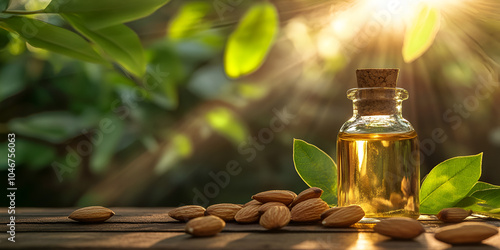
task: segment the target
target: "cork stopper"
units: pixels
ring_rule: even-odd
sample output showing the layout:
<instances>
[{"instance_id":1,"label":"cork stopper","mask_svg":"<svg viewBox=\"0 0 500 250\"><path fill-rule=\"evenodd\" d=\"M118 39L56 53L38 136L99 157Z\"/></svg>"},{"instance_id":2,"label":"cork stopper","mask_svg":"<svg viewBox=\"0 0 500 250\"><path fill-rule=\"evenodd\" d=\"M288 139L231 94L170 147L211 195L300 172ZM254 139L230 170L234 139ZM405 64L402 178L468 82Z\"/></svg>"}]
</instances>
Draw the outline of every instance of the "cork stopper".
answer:
<instances>
[{"instance_id":1,"label":"cork stopper","mask_svg":"<svg viewBox=\"0 0 500 250\"><path fill-rule=\"evenodd\" d=\"M358 88L379 87L387 87L394 88L396 87L399 69L357 69L356 72Z\"/></svg>"},{"instance_id":2,"label":"cork stopper","mask_svg":"<svg viewBox=\"0 0 500 250\"><path fill-rule=\"evenodd\" d=\"M364 90L360 90L359 99L356 104L358 114L363 115L389 115L397 112L397 103L395 99L395 89L383 89L386 88L396 88L399 69L358 69L356 72L358 88L371 88Z\"/></svg>"}]
</instances>

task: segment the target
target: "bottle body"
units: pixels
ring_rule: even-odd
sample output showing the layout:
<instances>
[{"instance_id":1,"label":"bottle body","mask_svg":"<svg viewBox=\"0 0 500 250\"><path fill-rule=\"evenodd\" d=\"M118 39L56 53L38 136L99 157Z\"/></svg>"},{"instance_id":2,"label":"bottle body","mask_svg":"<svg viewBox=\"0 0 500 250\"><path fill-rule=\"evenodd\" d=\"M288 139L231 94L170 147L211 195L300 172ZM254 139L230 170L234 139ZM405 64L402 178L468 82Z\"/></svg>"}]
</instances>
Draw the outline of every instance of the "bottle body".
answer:
<instances>
[{"instance_id":1,"label":"bottle body","mask_svg":"<svg viewBox=\"0 0 500 250\"><path fill-rule=\"evenodd\" d=\"M389 114L373 114L373 112L360 112L357 106L364 101L358 93L351 93L350 99L354 100L354 116L344 124L339 133L337 139L338 189L338 206L344 206L355 204L360 205L368 218L379 218L401 216L415 218L419 218L419 194L420 172L419 144L417 134L409 122L401 116L401 103L407 96L407 92L402 89L393 89L406 95L394 94L386 104L394 104L395 108L387 108ZM363 89L355 90L353 92L359 92Z\"/></svg>"},{"instance_id":2,"label":"bottle body","mask_svg":"<svg viewBox=\"0 0 500 250\"><path fill-rule=\"evenodd\" d=\"M338 202L340 207L355 204L360 205L364 210L367 217L375 218L399 216L418 218L419 214L419 159L409 153L418 151L418 139L415 131L404 133L372 134L358 134L340 133L337 140L338 156Z\"/></svg>"}]
</instances>

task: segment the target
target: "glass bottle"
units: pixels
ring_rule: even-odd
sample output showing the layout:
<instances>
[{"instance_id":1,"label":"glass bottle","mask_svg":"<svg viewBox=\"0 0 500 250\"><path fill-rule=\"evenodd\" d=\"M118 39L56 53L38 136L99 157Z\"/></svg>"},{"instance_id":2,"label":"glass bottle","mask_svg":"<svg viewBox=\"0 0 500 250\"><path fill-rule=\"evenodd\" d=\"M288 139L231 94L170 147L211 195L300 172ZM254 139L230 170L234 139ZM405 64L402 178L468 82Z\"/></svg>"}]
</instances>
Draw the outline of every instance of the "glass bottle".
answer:
<instances>
[{"instance_id":1,"label":"glass bottle","mask_svg":"<svg viewBox=\"0 0 500 250\"><path fill-rule=\"evenodd\" d=\"M337 140L338 186L338 206L345 206L353 204L360 205L368 218L378 218L400 216L415 218L419 218L419 193L420 171L419 146L417 134L410 123L402 117L402 101L408 99L408 92L401 88L396 88L397 70L396 77L367 77L372 80L363 81L358 73L358 84L361 88L350 89L347 93L347 97L353 101L353 116L341 127ZM374 72L382 75L393 74L394 71L384 73L382 69L370 69L363 72L365 76ZM379 79L390 79L390 82L384 82Z\"/></svg>"}]
</instances>

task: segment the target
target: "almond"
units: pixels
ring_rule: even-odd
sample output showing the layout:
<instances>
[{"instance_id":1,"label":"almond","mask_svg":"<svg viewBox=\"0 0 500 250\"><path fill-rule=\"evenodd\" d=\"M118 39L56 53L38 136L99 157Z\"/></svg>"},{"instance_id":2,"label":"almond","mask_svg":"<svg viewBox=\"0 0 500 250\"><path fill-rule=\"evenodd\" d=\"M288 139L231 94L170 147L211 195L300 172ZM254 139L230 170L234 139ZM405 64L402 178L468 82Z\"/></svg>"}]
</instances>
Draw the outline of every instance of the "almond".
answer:
<instances>
[{"instance_id":1,"label":"almond","mask_svg":"<svg viewBox=\"0 0 500 250\"><path fill-rule=\"evenodd\" d=\"M242 207L241 205L228 203L222 203L220 204L215 204L208 207L207 208L205 212L205 215L213 215L218 217L225 221L233 221L236 214Z\"/></svg>"},{"instance_id":2,"label":"almond","mask_svg":"<svg viewBox=\"0 0 500 250\"><path fill-rule=\"evenodd\" d=\"M209 215L209 216L200 217L192 219L187 223L185 228L185 232L194 236L201 237L209 236L213 236L220 232L225 227L225 223L223 220L216 216Z\"/></svg>"},{"instance_id":3,"label":"almond","mask_svg":"<svg viewBox=\"0 0 500 250\"><path fill-rule=\"evenodd\" d=\"M261 217L259 222L261 226L267 229L272 230L279 229L285 226L290 222L291 216L290 210L285 206L271 206Z\"/></svg>"},{"instance_id":4,"label":"almond","mask_svg":"<svg viewBox=\"0 0 500 250\"><path fill-rule=\"evenodd\" d=\"M325 211L321 214L321 220L325 219L325 218L334 213L340 210L341 207L333 207Z\"/></svg>"},{"instance_id":5,"label":"almond","mask_svg":"<svg viewBox=\"0 0 500 250\"><path fill-rule=\"evenodd\" d=\"M244 207L237 212L235 216L235 220L240 223L251 223L256 222L258 221L260 216L259 209L261 205L249 205Z\"/></svg>"},{"instance_id":6,"label":"almond","mask_svg":"<svg viewBox=\"0 0 500 250\"><path fill-rule=\"evenodd\" d=\"M321 214L329 208L328 204L320 198L312 198L299 203L292 208L291 213L291 220L298 222L310 222L317 221L321 219Z\"/></svg>"},{"instance_id":7,"label":"almond","mask_svg":"<svg viewBox=\"0 0 500 250\"><path fill-rule=\"evenodd\" d=\"M267 202L260 206L259 211L260 215L261 214L265 213L268 209L274 206L283 206L288 208L287 206L280 202Z\"/></svg>"},{"instance_id":8,"label":"almond","mask_svg":"<svg viewBox=\"0 0 500 250\"><path fill-rule=\"evenodd\" d=\"M251 205L262 205L262 203L256 200L252 199L252 200L246 203L246 205L245 203L243 207L245 207Z\"/></svg>"},{"instance_id":9,"label":"almond","mask_svg":"<svg viewBox=\"0 0 500 250\"><path fill-rule=\"evenodd\" d=\"M297 195L290 205L290 207L292 207L299 203L308 199L315 198L320 198L323 192L323 190L319 188L315 187L311 187L303 191Z\"/></svg>"},{"instance_id":10,"label":"almond","mask_svg":"<svg viewBox=\"0 0 500 250\"><path fill-rule=\"evenodd\" d=\"M363 210L360 206L356 205L351 205L346 207L342 207L337 211L324 219L322 222L323 225L327 227L348 227L354 224L359 221L363 218L365 214Z\"/></svg>"},{"instance_id":11,"label":"almond","mask_svg":"<svg viewBox=\"0 0 500 250\"><path fill-rule=\"evenodd\" d=\"M115 213L111 210L107 208L100 206L88 206L90 207L86 207L78 209L71 213L68 218L80 222L92 223L103 222L107 220L112 217Z\"/></svg>"},{"instance_id":12,"label":"almond","mask_svg":"<svg viewBox=\"0 0 500 250\"><path fill-rule=\"evenodd\" d=\"M294 199L297 195L294 192L286 190L271 190L267 191L261 192L252 196L252 199L254 199L258 201L263 203L270 202L280 202L286 205L289 205Z\"/></svg>"},{"instance_id":13,"label":"almond","mask_svg":"<svg viewBox=\"0 0 500 250\"><path fill-rule=\"evenodd\" d=\"M422 234L425 230L421 223L414 219L401 217L395 217L393 218L384 219L377 223L374 227L374 231L380 234L396 239L412 239Z\"/></svg>"},{"instance_id":14,"label":"almond","mask_svg":"<svg viewBox=\"0 0 500 250\"><path fill-rule=\"evenodd\" d=\"M479 243L488 238L498 233L498 228L492 225L486 223L476 222L464 222L455 225L451 225L437 229L435 233L435 238L443 242L451 244L468 244Z\"/></svg>"},{"instance_id":15,"label":"almond","mask_svg":"<svg viewBox=\"0 0 500 250\"><path fill-rule=\"evenodd\" d=\"M179 207L169 211L168 215L173 218L177 220L184 221L188 221L191 219L204 216L205 210L203 207L195 205L187 205L185 206Z\"/></svg>"},{"instance_id":16,"label":"almond","mask_svg":"<svg viewBox=\"0 0 500 250\"><path fill-rule=\"evenodd\" d=\"M446 208L442 210L437 214L437 218L442 221L444 222L448 222L453 223L461 222L471 214L471 211L460 208Z\"/></svg>"}]
</instances>

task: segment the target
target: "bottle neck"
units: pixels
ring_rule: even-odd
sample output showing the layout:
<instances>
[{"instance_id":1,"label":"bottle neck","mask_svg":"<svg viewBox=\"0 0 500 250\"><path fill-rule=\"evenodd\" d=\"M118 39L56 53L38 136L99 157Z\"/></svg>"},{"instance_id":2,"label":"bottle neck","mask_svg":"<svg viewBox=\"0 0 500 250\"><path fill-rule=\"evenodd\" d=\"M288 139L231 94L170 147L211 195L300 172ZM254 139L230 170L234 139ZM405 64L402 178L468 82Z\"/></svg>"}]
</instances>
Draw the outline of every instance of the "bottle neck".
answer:
<instances>
[{"instance_id":1,"label":"bottle neck","mask_svg":"<svg viewBox=\"0 0 500 250\"><path fill-rule=\"evenodd\" d=\"M377 99L359 99L357 100L353 100L353 117L367 116L380 115L387 115L399 117L402 117L402 100L392 99L379 100Z\"/></svg>"},{"instance_id":2,"label":"bottle neck","mask_svg":"<svg viewBox=\"0 0 500 250\"><path fill-rule=\"evenodd\" d=\"M350 89L347 93L347 97L353 101L353 109L354 117L359 116L365 116L386 115L401 117L402 115L402 101L408 99L408 93L405 89L397 88L374 87L372 88L360 88Z\"/></svg>"}]
</instances>

